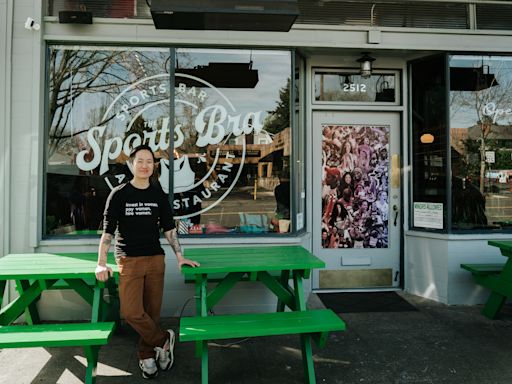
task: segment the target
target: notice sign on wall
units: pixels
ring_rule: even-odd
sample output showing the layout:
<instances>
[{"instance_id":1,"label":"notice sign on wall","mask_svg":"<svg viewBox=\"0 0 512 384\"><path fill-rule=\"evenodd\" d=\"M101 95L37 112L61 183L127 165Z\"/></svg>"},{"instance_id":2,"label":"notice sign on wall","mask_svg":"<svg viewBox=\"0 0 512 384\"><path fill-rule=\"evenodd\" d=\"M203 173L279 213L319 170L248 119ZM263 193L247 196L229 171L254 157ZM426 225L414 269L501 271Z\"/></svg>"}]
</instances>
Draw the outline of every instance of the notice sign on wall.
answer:
<instances>
[{"instance_id":1,"label":"notice sign on wall","mask_svg":"<svg viewBox=\"0 0 512 384\"><path fill-rule=\"evenodd\" d=\"M443 229L443 203L432 203L414 202L413 214L415 227L420 227L438 229Z\"/></svg>"}]
</instances>

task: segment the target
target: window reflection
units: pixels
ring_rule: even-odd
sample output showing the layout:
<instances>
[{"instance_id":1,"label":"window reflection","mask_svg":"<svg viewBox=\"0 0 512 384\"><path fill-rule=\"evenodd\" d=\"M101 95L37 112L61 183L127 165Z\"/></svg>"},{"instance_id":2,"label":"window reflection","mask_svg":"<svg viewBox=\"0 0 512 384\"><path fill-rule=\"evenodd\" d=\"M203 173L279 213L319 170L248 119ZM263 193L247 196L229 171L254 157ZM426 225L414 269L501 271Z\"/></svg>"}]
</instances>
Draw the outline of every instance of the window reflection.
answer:
<instances>
[{"instance_id":1,"label":"window reflection","mask_svg":"<svg viewBox=\"0 0 512 384\"><path fill-rule=\"evenodd\" d=\"M132 147L145 143L153 148L158 161L158 172L154 181L159 182L166 193L173 187L173 203L181 234L221 234L290 232L290 165L292 129L290 119L291 53L286 51L180 49L177 55L175 88L174 122L170 122L170 49L50 46L48 68L48 131L46 175L45 235L70 235L99 234L104 204L111 189L130 180L132 176L126 161ZM171 138L174 149L173 162L169 157Z\"/></svg>"},{"instance_id":2,"label":"window reflection","mask_svg":"<svg viewBox=\"0 0 512 384\"><path fill-rule=\"evenodd\" d=\"M342 72L338 71L317 71L315 74L315 101L326 102L369 102L367 103L382 102L394 103L397 99L396 94L397 91L395 74L373 73L370 77L366 78L362 77L359 73L347 71Z\"/></svg>"},{"instance_id":3,"label":"window reflection","mask_svg":"<svg viewBox=\"0 0 512 384\"><path fill-rule=\"evenodd\" d=\"M450 136L452 152L453 229L482 228L499 228L512 226L512 198L511 185L512 163L512 58L501 56L450 56L450 74L452 79L450 87Z\"/></svg>"},{"instance_id":4,"label":"window reflection","mask_svg":"<svg viewBox=\"0 0 512 384\"><path fill-rule=\"evenodd\" d=\"M291 145L290 104L291 80L291 56L289 52L266 51L180 49L177 54L176 77L175 151L176 155L174 177L175 193L173 203L177 214L182 220L182 234L206 233L211 234L286 232L284 220L290 221L290 190L289 186Z\"/></svg>"}]
</instances>

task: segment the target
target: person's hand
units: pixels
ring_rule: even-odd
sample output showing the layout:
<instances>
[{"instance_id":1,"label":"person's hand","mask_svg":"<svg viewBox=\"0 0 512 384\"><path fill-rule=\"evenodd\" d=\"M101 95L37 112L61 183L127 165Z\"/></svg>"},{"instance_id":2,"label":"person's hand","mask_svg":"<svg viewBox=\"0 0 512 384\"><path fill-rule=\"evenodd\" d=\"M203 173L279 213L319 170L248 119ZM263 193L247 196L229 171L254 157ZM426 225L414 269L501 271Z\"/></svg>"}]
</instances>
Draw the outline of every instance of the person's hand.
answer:
<instances>
[{"instance_id":1,"label":"person's hand","mask_svg":"<svg viewBox=\"0 0 512 384\"><path fill-rule=\"evenodd\" d=\"M188 265L192 267L196 267L200 265L198 262L184 258L179 258L178 261L178 265L180 272L183 265Z\"/></svg>"},{"instance_id":2,"label":"person's hand","mask_svg":"<svg viewBox=\"0 0 512 384\"><path fill-rule=\"evenodd\" d=\"M113 272L111 268L105 265L99 265L99 263L96 267L95 271L96 279L99 281L103 282L107 281L109 277L113 276Z\"/></svg>"}]
</instances>

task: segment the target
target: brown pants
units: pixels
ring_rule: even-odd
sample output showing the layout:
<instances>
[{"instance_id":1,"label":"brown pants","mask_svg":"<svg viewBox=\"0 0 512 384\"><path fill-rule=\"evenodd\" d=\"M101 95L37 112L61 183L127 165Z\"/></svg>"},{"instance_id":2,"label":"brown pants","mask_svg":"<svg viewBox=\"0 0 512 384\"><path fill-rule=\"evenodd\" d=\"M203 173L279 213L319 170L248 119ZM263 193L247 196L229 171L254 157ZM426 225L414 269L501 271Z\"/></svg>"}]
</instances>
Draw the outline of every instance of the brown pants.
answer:
<instances>
[{"instance_id":1,"label":"brown pants","mask_svg":"<svg viewBox=\"0 0 512 384\"><path fill-rule=\"evenodd\" d=\"M117 260L119 271L119 284L120 310L127 323L131 325L140 336L139 345L139 359L145 359L155 356L154 346L163 346L169 334L159 327L160 315L164 286L165 258L164 254L154 256L122 257Z\"/></svg>"}]
</instances>

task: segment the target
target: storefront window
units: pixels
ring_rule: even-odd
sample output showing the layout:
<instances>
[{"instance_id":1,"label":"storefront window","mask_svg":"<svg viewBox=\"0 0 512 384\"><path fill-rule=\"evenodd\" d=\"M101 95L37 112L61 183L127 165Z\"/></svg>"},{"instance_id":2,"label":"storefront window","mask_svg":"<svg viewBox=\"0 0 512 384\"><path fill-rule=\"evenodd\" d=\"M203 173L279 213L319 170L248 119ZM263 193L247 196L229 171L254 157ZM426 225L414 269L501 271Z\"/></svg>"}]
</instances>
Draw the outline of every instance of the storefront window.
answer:
<instances>
[{"instance_id":1,"label":"storefront window","mask_svg":"<svg viewBox=\"0 0 512 384\"><path fill-rule=\"evenodd\" d=\"M445 55L435 57L417 61L411 64L411 125L412 129L411 142L412 151L411 155L412 171L412 197L413 203L411 224L416 227L439 230L446 229L447 225L448 194L446 180L447 158L446 153L447 107L446 98Z\"/></svg>"},{"instance_id":2,"label":"storefront window","mask_svg":"<svg viewBox=\"0 0 512 384\"><path fill-rule=\"evenodd\" d=\"M182 231L189 234L200 233L217 234L236 233L253 234L273 232L290 233L291 211L290 164L292 129L290 123L291 66L291 53L281 51L178 49L176 57L176 88L174 184L174 208L182 220Z\"/></svg>"},{"instance_id":3,"label":"storefront window","mask_svg":"<svg viewBox=\"0 0 512 384\"><path fill-rule=\"evenodd\" d=\"M512 228L512 134L512 58L504 56L472 55L438 56L411 63L412 166L413 193L412 222L414 227L433 229L443 229L456 232L469 231L506 230Z\"/></svg>"},{"instance_id":4,"label":"storefront window","mask_svg":"<svg viewBox=\"0 0 512 384\"><path fill-rule=\"evenodd\" d=\"M457 56L450 56L450 133L453 207L452 229L473 229L482 228L487 229L512 228L512 57L479 55L471 56Z\"/></svg>"},{"instance_id":5,"label":"storefront window","mask_svg":"<svg viewBox=\"0 0 512 384\"><path fill-rule=\"evenodd\" d=\"M172 50L163 48L114 48L51 46L48 51L48 86L47 115L45 235L70 235L99 234L102 228L102 214L105 201L112 188L129 180L132 176L127 159L132 147L144 143L153 147L158 161L158 175L155 179L170 196L181 234L221 234L288 233L292 231L290 162L292 129L290 121L291 55L290 51L179 49L174 56ZM173 141L169 140L172 125L174 130ZM173 79L176 88L170 92Z\"/></svg>"}]
</instances>

